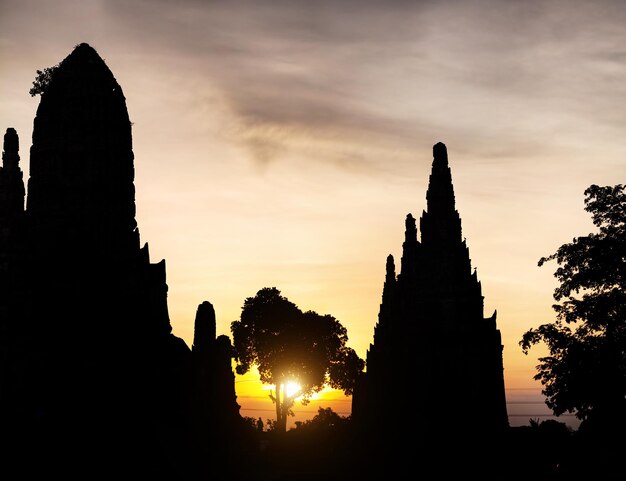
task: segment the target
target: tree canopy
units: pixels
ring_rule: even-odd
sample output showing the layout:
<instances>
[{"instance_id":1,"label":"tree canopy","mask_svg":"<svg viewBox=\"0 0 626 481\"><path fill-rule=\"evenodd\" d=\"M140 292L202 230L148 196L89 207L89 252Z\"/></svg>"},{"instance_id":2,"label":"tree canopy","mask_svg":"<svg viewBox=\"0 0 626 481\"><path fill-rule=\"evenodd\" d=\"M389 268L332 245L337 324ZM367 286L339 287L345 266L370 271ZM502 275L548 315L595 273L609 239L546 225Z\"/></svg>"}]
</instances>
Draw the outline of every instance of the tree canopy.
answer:
<instances>
[{"instance_id":1,"label":"tree canopy","mask_svg":"<svg viewBox=\"0 0 626 481\"><path fill-rule=\"evenodd\" d=\"M592 185L585 190L585 210L590 213L598 232L575 238L571 243L563 244L555 253L539 260L539 267L554 259L559 265L554 274L560 283L554 292L556 321L527 331L520 342L523 352L527 354L532 345L542 342L546 344L550 355L541 358L534 378L542 383L547 405L558 415L574 411L579 419L601 426L623 422L626 417L626 196L624 184L613 186Z\"/></svg>"},{"instance_id":2,"label":"tree canopy","mask_svg":"<svg viewBox=\"0 0 626 481\"><path fill-rule=\"evenodd\" d=\"M254 364L258 368L261 382L275 386L275 392L270 396L276 404L277 426L278 431L285 431L287 416L293 414L291 410L296 398L301 397L302 403L307 404L313 394L320 391L327 385L351 394L358 375L364 369L364 361L358 357L354 350L346 345L348 338L346 328L335 318L329 314L321 315L313 311L304 312L280 293L276 287L260 289L256 295L245 300L240 319L231 323L237 373L246 374ZM288 382L300 386L297 392L287 392Z\"/></svg>"},{"instance_id":3,"label":"tree canopy","mask_svg":"<svg viewBox=\"0 0 626 481\"><path fill-rule=\"evenodd\" d=\"M33 97L37 95L42 95L47 89L52 79L60 64L53 66L44 68L44 70L36 70L37 75L30 90L29 89L29 94Z\"/></svg>"}]
</instances>

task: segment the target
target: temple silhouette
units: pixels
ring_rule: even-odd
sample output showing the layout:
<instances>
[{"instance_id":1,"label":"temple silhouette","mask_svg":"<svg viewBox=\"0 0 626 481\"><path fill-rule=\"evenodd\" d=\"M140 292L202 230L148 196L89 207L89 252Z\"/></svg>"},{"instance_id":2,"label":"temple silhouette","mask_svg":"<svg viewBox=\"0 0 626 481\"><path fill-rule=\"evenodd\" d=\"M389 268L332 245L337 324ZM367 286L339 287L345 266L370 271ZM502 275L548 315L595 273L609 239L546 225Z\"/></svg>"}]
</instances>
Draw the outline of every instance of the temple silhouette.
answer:
<instances>
[{"instance_id":1,"label":"temple silhouette","mask_svg":"<svg viewBox=\"0 0 626 481\"><path fill-rule=\"evenodd\" d=\"M409 403L418 420L413 429L415 436L403 449L409 458L418 453L415 449L444 443L448 446L464 432L481 432L483 436L497 438L508 426L504 381L501 334L496 325L496 311L486 319L483 315L483 296L476 270L472 270L468 247L462 235L460 216L455 206L455 199L446 146L442 142L433 146L433 161L426 198L427 206L420 219L421 239L417 238L416 220L410 213L405 218L405 232L400 269L397 275L393 255L388 255L386 262L386 272L378 318L366 360L366 370L359 381L352 400L352 419L377 449L403 451L390 440L401 439L407 428L395 419L401 406Z\"/></svg>"},{"instance_id":2,"label":"temple silhouette","mask_svg":"<svg viewBox=\"0 0 626 481\"><path fill-rule=\"evenodd\" d=\"M173 334L168 311L165 261L151 262L147 242L142 247L135 215L134 161L130 123L123 91L104 61L91 46L82 43L54 68L43 86L33 128L27 198L21 171L18 133L12 128L6 129L0 175L0 438L5 459L0 470L18 467L23 474L97 472L182 475L193 470L198 459L229 457L227 433L236 433L241 419L235 394L229 337L215 335L215 314L209 302L201 303L197 312L193 348ZM219 412L219 422L208 423L208 416Z\"/></svg>"},{"instance_id":3,"label":"temple silhouette","mask_svg":"<svg viewBox=\"0 0 626 481\"><path fill-rule=\"evenodd\" d=\"M147 242L142 244L136 219L132 130L123 90L103 60L90 45L83 43L37 80L41 97L34 122L26 191L20 163L19 133L12 127L5 130L0 175L0 467L0 476L19 471L24 478L46 475L167 476L177 480L220 473L222 479L294 479L276 477L274 468L284 468L284 453L296 453L299 444L281 443L267 465L262 461L258 432L251 438L239 410L232 367L233 349L228 336L216 335L215 309L208 300L198 303L192 347L173 334L169 316L165 260L152 263ZM404 474L419 456L423 473L430 453L446 453L453 462L491 459L489 439L497 444L509 427L505 398L501 336L496 323L496 312L485 318L482 288L462 234L445 144L433 146L432 170L426 195L427 207L420 217L420 240L414 216L407 214L399 274L392 255L387 258L382 300L364 371L358 379L352 399L351 428L339 438L330 431L323 447L312 442L299 454L314 464L322 451L332 471L320 471L325 479L367 479ZM301 477L310 465L305 463L296 471ZM258 477L261 467L268 477Z\"/></svg>"}]
</instances>

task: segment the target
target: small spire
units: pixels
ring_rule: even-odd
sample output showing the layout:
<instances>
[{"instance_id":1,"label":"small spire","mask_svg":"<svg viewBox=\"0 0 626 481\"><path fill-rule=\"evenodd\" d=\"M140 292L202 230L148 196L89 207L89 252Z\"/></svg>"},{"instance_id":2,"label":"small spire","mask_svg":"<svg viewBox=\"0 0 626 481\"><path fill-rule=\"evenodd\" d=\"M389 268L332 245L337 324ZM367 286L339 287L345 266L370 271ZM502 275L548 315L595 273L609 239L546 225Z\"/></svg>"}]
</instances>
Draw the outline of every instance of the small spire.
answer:
<instances>
[{"instance_id":1,"label":"small spire","mask_svg":"<svg viewBox=\"0 0 626 481\"><path fill-rule=\"evenodd\" d=\"M405 241L415 241L417 237L416 221L410 212L406 217L405 224Z\"/></svg>"},{"instance_id":2,"label":"small spire","mask_svg":"<svg viewBox=\"0 0 626 481\"><path fill-rule=\"evenodd\" d=\"M386 273L382 296L382 303L387 304L392 301L393 296L393 292L395 291L396 280L395 265L393 256L391 254L387 256L386 265Z\"/></svg>"},{"instance_id":3,"label":"small spire","mask_svg":"<svg viewBox=\"0 0 626 481\"><path fill-rule=\"evenodd\" d=\"M405 225L405 240L402 245L403 250L399 277L400 276L413 279L415 274L419 244L417 237L416 219L410 213L406 216Z\"/></svg>"},{"instance_id":4,"label":"small spire","mask_svg":"<svg viewBox=\"0 0 626 481\"><path fill-rule=\"evenodd\" d=\"M386 281L390 280L395 281L396 276L395 271L395 264L393 256L391 254L387 256L386 267Z\"/></svg>"},{"instance_id":5,"label":"small spire","mask_svg":"<svg viewBox=\"0 0 626 481\"><path fill-rule=\"evenodd\" d=\"M3 167L7 170L13 171L18 169L19 159L20 161L19 152L19 138L15 128L7 128L4 138L2 160L3 158Z\"/></svg>"},{"instance_id":6,"label":"small spire","mask_svg":"<svg viewBox=\"0 0 626 481\"><path fill-rule=\"evenodd\" d=\"M193 351L202 351L207 352L214 345L216 337L216 321L214 307L209 301L203 301L197 308L196 316L194 326L194 336L192 348Z\"/></svg>"}]
</instances>

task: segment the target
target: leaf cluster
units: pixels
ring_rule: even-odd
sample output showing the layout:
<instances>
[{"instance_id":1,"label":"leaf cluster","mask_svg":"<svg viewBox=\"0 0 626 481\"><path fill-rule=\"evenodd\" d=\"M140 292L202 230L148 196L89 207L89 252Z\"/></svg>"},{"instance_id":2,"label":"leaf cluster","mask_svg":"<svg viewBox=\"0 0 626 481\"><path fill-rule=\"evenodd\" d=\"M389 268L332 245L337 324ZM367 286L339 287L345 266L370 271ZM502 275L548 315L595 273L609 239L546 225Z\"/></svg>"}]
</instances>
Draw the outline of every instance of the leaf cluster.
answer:
<instances>
[{"instance_id":1,"label":"leaf cluster","mask_svg":"<svg viewBox=\"0 0 626 481\"><path fill-rule=\"evenodd\" d=\"M626 192L623 184L613 186L591 185L585 192L585 210L591 214L593 223L598 228L598 232L575 238L569 243L562 245L554 254L540 259L537 265L541 266L550 261L556 261L559 266L553 275L560 281L553 294L556 303L552 306L557 316L557 321L526 331L519 343L526 354L533 345L544 342L550 354L540 358L534 378L542 383L547 404L557 415L573 411L581 419L586 419L597 409L611 405L623 404L626 387Z\"/></svg>"},{"instance_id":2,"label":"leaf cluster","mask_svg":"<svg viewBox=\"0 0 626 481\"><path fill-rule=\"evenodd\" d=\"M37 74L29 93L32 97L44 94L48 88L60 64L51 67L47 67L42 70L37 70L36 72Z\"/></svg>"}]
</instances>

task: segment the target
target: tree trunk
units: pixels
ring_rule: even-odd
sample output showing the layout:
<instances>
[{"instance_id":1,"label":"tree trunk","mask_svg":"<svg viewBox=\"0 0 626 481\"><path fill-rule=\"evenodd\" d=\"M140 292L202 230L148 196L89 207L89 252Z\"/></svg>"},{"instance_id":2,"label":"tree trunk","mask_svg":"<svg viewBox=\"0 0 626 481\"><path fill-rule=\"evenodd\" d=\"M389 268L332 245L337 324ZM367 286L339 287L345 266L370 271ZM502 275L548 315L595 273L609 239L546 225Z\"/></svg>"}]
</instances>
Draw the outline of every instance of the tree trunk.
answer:
<instances>
[{"instance_id":1,"label":"tree trunk","mask_svg":"<svg viewBox=\"0 0 626 481\"><path fill-rule=\"evenodd\" d=\"M286 429L283 429L283 412L281 398L282 384L277 382L276 387L276 431L285 433Z\"/></svg>"}]
</instances>

